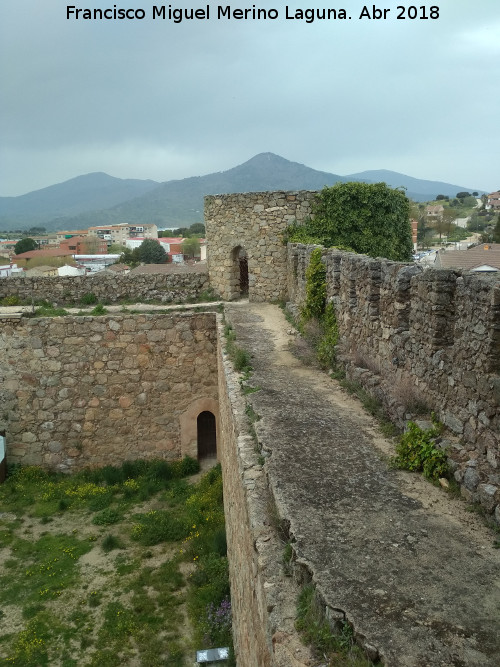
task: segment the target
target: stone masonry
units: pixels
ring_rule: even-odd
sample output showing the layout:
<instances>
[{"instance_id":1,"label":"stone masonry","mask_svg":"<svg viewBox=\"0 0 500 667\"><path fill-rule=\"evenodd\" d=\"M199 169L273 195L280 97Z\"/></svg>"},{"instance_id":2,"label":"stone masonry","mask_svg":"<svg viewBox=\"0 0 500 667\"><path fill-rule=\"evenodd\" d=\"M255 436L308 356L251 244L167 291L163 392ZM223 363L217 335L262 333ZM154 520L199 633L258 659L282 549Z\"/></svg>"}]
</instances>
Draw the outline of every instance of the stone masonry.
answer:
<instances>
[{"instance_id":1,"label":"stone masonry","mask_svg":"<svg viewBox=\"0 0 500 667\"><path fill-rule=\"evenodd\" d=\"M424 272L419 265L400 263L332 250L322 252L327 271L328 299L335 304L341 337L338 354L346 366L348 376L358 381L382 402L393 419L402 426L415 412L415 406L425 406L436 413L454 437L453 443L448 443L456 479L469 499L480 502L500 520L500 285L499 280L452 270L432 269ZM220 195L205 197L209 273L212 286L227 300L240 297L239 253L245 250L248 260L249 300L258 302L288 299L297 311L305 297L305 272L313 246L290 244L287 249L282 242L287 225L302 222L311 215L315 191L289 192L273 192Z\"/></svg>"},{"instance_id":2,"label":"stone masonry","mask_svg":"<svg viewBox=\"0 0 500 667\"><path fill-rule=\"evenodd\" d=\"M338 356L346 367L349 377L359 382L382 402L392 418L402 427L418 406L433 410L454 437L448 442L452 468L466 498L482 503L488 512L495 512L500 523L500 324L500 282L497 278L439 269L422 270L419 266L393 262L329 249L322 252L327 272L327 297L335 306L340 336ZM313 247L290 243L288 252L290 270L288 274L290 300L298 311L305 298L305 273Z\"/></svg>"},{"instance_id":3,"label":"stone masonry","mask_svg":"<svg viewBox=\"0 0 500 667\"><path fill-rule=\"evenodd\" d=\"M62 305L71 305L79 302L81 298L90 293L94 294L98 301L110 303L128 299L137 301L156 300L163 302L183 302L197 298L200 294L209 287L208 274L203 272L183 273L174 272L158 274L114 275L99 273L93 276L55 277L15 277L0 280L0 299L14 296L25 302L44 300Z\"/></svg>"},{"instance_id":4,"label":"stone masonry","mask_svg":"<svg viewBox=\"0 0 500 667\"><path fill-rule=\"evenodd\" d=\"M311 215L311 205L316 193L309 191L287 192L280 191L240 194L205 196L205 221L208 241L207 256L211 286L226 300L240 298L240 280L238 262L238 251L242 248L246 253L248 260L249 300L258 302L275 301L285 298L287 290L286 275L287 252L283 240L283 233L290 224L302 222Z\"/></svg>"},{"instance_id":5,"label":"stone masonry","mask_svg":"<svg viewBox=\"0 0 500 667\"><path fill-rule=\"evenodd\" d=\"M0 428L7 433L7 455L9 463L36 464L55 470L70 472L89 466L116 465L127 459L148 458L178 459L187 454L196 456L196 431L191 424L199 412L208 409L217 414L218 401L215 315L211 313L120 315L2 320L0 331L0 374L2 378Z\"/></svg>"}]
</instances>

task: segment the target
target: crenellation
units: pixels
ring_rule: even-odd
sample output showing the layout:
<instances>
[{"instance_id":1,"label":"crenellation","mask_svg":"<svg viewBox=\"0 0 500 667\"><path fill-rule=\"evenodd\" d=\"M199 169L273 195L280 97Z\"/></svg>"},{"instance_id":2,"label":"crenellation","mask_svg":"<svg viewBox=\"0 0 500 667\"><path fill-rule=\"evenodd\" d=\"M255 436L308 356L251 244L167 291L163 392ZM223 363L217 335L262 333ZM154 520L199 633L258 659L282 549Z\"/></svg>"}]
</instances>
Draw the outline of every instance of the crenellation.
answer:
<instances>
[{"instance_id":1,"label":"crenellation","mask_svg":"<svg viewBox=\"0 0 500 667\"><path fill-rule=\"evenodd\" d=\"M323 256L327 269L327 296L335 305L340 334L338 356L346 366L348 375L362 384L382 401L392 418L401 426L405 425L416 397L425 402L458 439L458 446L450 454L456 465L456 479L462 484L467 461L473 456L476 462L478 483L493 483L498 477L495 465L500 458L499 354L499 286L498 279L448 270L423 270L417 266L379 260L331 249L324 251ZM288 277L290 300L296 312L305 299L305 273L313 247L291 243L288 247L289 270ZM469 479L467 490L480 503L476 490Z\"/></svg>"}]
</instances>

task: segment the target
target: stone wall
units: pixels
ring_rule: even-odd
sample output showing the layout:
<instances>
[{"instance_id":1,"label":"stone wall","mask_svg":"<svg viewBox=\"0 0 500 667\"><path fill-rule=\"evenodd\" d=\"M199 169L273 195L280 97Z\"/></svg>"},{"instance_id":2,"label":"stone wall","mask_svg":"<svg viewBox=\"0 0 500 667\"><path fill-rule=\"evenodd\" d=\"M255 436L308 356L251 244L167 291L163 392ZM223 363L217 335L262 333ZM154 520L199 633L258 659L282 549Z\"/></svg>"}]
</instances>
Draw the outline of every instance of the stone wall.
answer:
<instances>
[{"instance_id":1,"label":"stone wall","mask_svg":"<svg viewBox=\"0 0 500 667\"><path fill-rule=\"evenodd\" d=\"M254 466L257 458L254 442L250 434L245 415L245 404L237 376L223 350L224 339L221 327L219 334L218 366L221 433L219 453L222 468L224 485L224 503L231 586L231 596L233 619L233 636L238 664L247 666L264 667L271 665L272 646L267 632L268 620L266 600L256 547L255 516L251 517L253 505L262 510L257 522L262 522L265 512L260 505L263 497L264 476L261 469L258 475Z\"/></svg>"},{"instance_id":2,"label":"stone wall","mask_svg":"<svg viewBox=\"0 0 500 667\"><path fill-rule=\"evenodd\" d=\"M456 479L463 485L464 495L481 503L491 512L500 501L500 281L496 278L452 270L432 269L424 271L417 265L399 263L331 250L323 250L323 260L327 269L327 298L335 304L340 336L338 356L346 366L349 377L356 380L381 400L392 417L402 426L407 418L423 407L434 411L455 437L449 448ZM298 309L305 299L305 273L313 247L291 243L288 248L288 282L290 300Z\"/></svg>"},{"instance_id":3,"label":"stone wall","mask_svg":"<svg viewBox=\"0 0 500 667\"><path fill-rule=\"evenodd\" d=\"M303 580L283 575L283 534L278 532L281 523L257 443L256 435L252 431L246 412L251 396L243 396L240 375L235 372L224 350L223 321L219 325L219 344L218 353L220 420L221 424L219 454L223 473L224 499L233 620L233 634L237 664L243 667L302 667L313 664L311 653L302 644L294 625L299 586Z\"/></svg>"},{"instance_id":4,"label":"stone wall","mask_svg":"<svg viewBox=\"0 0 500 667\"><path fill-rule=\"evenodd\" d=\"M287 289L286 280L286 247L283 243L283 233L288 225L305 220L311 213L311 204L316 193L311 191L287 192L286 191L205 196L205 220L207 239L207 259L211 285L226 301L240 297L240 277L237 252L241 249L245 251L248 259L248 292L250 301L271 301L285 298Z\"/></svg>"},{"instance_id":5,"label":"stone wall","mask_svg":"<svg viewBox=\"0 0 500 667\"><path fill-rule=\"evenodd\" d=\"M196 298L209 287L208 273L199 272L186 273L139 274L115 275L100 273L93 275L69 277L13 277L0 280L0 299L14 295L26 302L43 300L63 305L71 305L79 302L84 295L91 293L95 295L98 301L111 303L123 300L141 301L154 299L164 302L183 302Z\"/></svg>"},{"instance_id":6,"label":"stone wall","mask_svg":"<svg viewBox=\"0 0 500 667\"><path fill-rule=\"evenodd\" d=\"M54 470L71 471L86 467L120 463L126 459L149 458L177 459L186 454L197 456L196 429L192 424L200 412L208 409L216 415L218 402L215 314L211 313L97 316L0 320L0 374L2 381L0 392L0 430L6 430L8 462L41 465Z\"/></svg>"}]
</instances>

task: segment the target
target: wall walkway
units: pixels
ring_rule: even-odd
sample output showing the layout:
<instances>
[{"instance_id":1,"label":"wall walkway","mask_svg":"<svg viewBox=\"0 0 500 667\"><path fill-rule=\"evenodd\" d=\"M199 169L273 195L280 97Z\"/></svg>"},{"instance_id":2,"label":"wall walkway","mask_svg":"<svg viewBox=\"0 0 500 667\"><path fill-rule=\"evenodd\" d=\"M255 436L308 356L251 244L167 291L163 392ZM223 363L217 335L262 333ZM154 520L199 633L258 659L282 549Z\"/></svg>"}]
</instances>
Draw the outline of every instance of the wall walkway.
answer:
<instances>
[{"instance_id":1,"label":"wall walkway","mask_svg":"<svg viewBox=\"0 0 500 667\"><path fill-rule=\"evenodd\" d=\"M467 513L459 500L452 499L417 475L390 470L384 456L390 445L381 438L373 424L328 377L304 366L287 351L286 321L276 306L259 304L227 305L226 315L235 327L238 344L253 354L254 373L250 383L260 390L243 397L233 375L219 372L221 411L224 435L221 454L224 474L237 650L241 667L302 664L302 658L283 657L293 642L294 593L291 589L292 579L280 575L282 548L276 547L276 525L287 526L294 555L293 570L296 583L312 580L331 621L347 619L372 659L380 657L385 665L400 667L467 665L481 667L498 665L500 654L500 598L498 584L500 552L493 549L493 537ZM255 423L260 459L244 418L244 399L262 419ZM221 351L219 364L227 363Z\"/></svg>"}]
</instances>

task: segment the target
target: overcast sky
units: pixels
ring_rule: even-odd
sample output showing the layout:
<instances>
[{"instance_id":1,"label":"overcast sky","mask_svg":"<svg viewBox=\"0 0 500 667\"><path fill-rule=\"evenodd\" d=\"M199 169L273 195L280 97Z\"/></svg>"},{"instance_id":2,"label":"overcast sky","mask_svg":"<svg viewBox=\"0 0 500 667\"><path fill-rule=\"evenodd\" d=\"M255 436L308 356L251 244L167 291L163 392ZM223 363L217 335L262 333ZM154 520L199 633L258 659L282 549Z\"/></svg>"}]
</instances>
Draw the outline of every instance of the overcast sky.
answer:
<instances>
[{"instance_id":1,"label":"overcast sky","mask_svg":"<svg viewBox=\"0 0 500 667\"><path fill-rule=\"evenodd\" d=\"M381 1L376 7L392 9L385 20L358 19L365 5L357 1L289 3L289 16L299 7L346 9L352 20L286 20L286 0L256 0L256 8L278 9L277 20L217 20L217 4L210 3L210 20L172 21L151 18L154 3L149 0L82 0L76 7L144 9L145 20L67 20L66 0L1 0L0 11L0 195L18 195L94 171L102 171L117 177L164 181L229 169L267 150L314 168L343 175L370 169L387 169L426 179L437 180L490 191L500 187L500 8L499 0L437 0L439 19L396 19L401 2ZM172 7L206 7L206 3L187 0ZM237 0L232 9L253 7Z\"/></svg>"}]
</instances>

